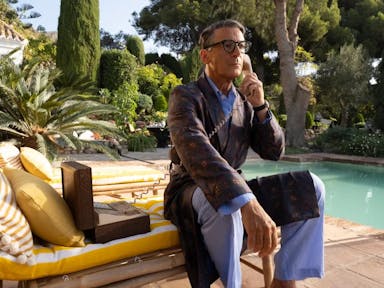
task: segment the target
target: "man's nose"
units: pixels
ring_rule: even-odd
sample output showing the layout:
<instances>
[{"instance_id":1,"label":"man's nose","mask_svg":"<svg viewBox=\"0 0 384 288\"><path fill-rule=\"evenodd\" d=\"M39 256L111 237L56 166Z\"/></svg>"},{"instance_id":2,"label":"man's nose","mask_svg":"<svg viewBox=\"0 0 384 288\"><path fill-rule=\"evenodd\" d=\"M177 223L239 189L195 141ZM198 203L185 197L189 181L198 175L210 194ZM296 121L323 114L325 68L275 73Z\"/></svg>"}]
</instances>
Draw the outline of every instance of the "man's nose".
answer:
<instances>
[{"instance_id":1,"label":"man's nose","mask_svg":"<svg viewBox=\"0 0 384 288\"><path fill-rule=\"evenodd\" d=\"M241 52L239 45L236 44L234 49L232 53L232 55L236 57L240 56Z\"/></svg>"}]
</instances>

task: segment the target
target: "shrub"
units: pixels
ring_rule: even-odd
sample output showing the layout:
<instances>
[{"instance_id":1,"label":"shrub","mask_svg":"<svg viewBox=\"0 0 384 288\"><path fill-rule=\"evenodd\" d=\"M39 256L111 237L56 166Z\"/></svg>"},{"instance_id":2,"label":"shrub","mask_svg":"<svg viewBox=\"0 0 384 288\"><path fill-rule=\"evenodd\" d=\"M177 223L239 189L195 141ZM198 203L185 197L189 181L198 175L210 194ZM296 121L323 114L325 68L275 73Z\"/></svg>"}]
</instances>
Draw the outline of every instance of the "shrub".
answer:
<instances>
[{"instance_id":1,"label":"shrub","mask_svg":"<svg viewBox=\"0 0 384 288\"><path fill-rule=\"evenodd\" d=\"M279 115L278 115L277 119L279 123L282 128L285 128L287 120L287 115L285 114L281 114Z\"/></svg>"},{"instance_id":2,"label":"shrub","mask_svg":"<svg viewBox=\"0 0 384 288\"><path fill-rule=\"evenodd\" d=\"M135 80L133 71L135 70L137 66L135 57L126 50L121 50L114 49L103 51L100 62L100 87L109 89L111 91L115 90L122 86L124 82L134 82Z\"/></svg>"},{"instance_id":3,"label":"shrub","mask_svg":"<svg viewBox=\"0 0 384 288\"><path fill-rule=\"evenodd\" d=\"M158 95L153 98L154 102L154 107L156 111L160 111L163 112L167 111L168 105L167 101L165 97L166 96L159 94L161 95Z\"/></svg>"},{"instance_id":4,"label":"shrub","mask_svg":"<svg viewBox=\"0 0 384 288\"><path fill-rule=\"evenodd\" d=\"M312 113L308 111L306 113L306 120L305 125L306 129L311 129L314 125L314 118Z\"/></svg>"},{"instance_id":5,"label":"shrub","mask_svg":"<svg viewBox=\"0 0 384 288\"><path fill-rule=\"evenodd\" d=\"M170 54L162 54L160 57L160 62L158 62L167 68L178 77L180 78L183 77L181 66L178 60Z\"/></svg>"},{"instance_id":6,"label":"shrub","mask_svg":"<svg viewBox=\"0 0 384 288\"><path fill-rule=\"evenodd\" d=\"M151 135L148 135L144 132L136 132L138 133L129 134L127 137L127 145L128 151L141 152L148 151L154 151L157 145L157 142L155 137Z\"/></svg>"},{"instance_id":7,"label":"shrub","mask_svg":"<svg viewBox=\"0 0 384 288\"><path fill-rule=\"evenodd\" d=\"M158 64L160 58L158 53L148 53L146 54L145 55L145 65L156 64Z\"/></svg>"},{"instance_id":8,"label":"shrub","mask_svg":"<svg viewBox=\"0 0 384 288\"><path fill-rule=\"evenodd\" d=\"M132 55L136 56L137 60L138 60L139 64L144 65L145 63L145 58L144 45L142 40L139 36L133 35L131 35L126 38L126 46L128 50Z\"/></svg>"},{"instance_id":9,"label":"shrub","mask_svg":"<svg viewBox=\"0 0 384 288\"><path fill-rule=\"evenodd\" d=\"M126 123L134 121L137 116L136 112L138 99L139 99L139 95L138 91L137 84L132 84L125 82L116 90L112 92L111 99L111 104L117 108L120 113L115 115L115 119L117 126L124 127Z\"/></svg>"},{"instance_id":10,"label":"shrub","mask_svg":"<svg viewBox=\"0 0 384 288\"><path fill-rule=\"evenodd\" d=\"M139 97L137 103L137 110L138 114L148 112L153 108L153 102L152 97L145 94L141 94L140 92Z\"/></svg>"},{"instance_id":11,"label":"shrub","mask_svg":"<svg viewBox=\"0 0 384 288\"><path fill-rule=\"evenodd\" d=\"M358 130L355 136L348 144L343 147L343 153L348 154L365 156L376 157L384 157L384 138L383 134L377 133L368 133L365 131Z\"/></svg>"},{"instance_id":12,"label":"shrub","mask_svg":"<svg viewBox=\"0 0 384 288\"><path fill-rule=\"evenodd\" d=\"M367 130L363 130L354 128L347 128L335 127L329 129L314 139L313 147L322 151L325 152L355 155L363 156L380 157L384 157L384 135L381 133L372 133Z\"/></svg>"}]
</instances>

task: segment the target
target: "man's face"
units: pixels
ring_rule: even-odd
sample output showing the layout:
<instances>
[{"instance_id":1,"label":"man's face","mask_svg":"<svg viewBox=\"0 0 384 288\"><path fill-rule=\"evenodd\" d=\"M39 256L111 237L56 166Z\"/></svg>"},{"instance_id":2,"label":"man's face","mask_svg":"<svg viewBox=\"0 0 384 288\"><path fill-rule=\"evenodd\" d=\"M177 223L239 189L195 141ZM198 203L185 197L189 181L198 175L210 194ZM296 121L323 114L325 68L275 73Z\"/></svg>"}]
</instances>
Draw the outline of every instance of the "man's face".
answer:
<instances>
[{"instance_id":1,"label":"man's face","mask_svg":"<svg viewBox=\"0 0 384 288\"><path fill-rule=\"evenodd\" d=\"M239 48L236 44L234 50L230 53L226 51L221 43L219 44L201 51L201 58L207 69L208 76L214 79L225 81L231 81L240 75L242 71L243 63L243 54ZM241 31L237 28L220 28L215 31L210 43L218 43L224 40L232 40L236 42L244 41L244 36Z\"/></svg>"}]
</instances>

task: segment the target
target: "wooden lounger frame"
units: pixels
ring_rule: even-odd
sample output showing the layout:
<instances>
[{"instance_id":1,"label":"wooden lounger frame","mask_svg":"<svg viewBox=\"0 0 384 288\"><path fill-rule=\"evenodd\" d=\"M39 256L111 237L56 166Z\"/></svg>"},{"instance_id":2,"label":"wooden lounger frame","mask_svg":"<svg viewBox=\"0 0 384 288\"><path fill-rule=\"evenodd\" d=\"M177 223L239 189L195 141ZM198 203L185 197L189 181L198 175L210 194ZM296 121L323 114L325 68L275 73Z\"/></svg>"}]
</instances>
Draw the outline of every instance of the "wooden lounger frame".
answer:
<instances>
[{"instance_id":1,"label":"wooden lounger frame","mask_svg":"<svg viewBox=\"0 0 384 288\"><path fill-rule=\"evenodd\" d=\"M178 275L186 277L184 257L180 248L176 247L143 255L120 260L107 264L63 275L51 276L39 279L19 281L18 288L79 288L102 287L118 288L127 287L133 288ZM264 274L264 281L265 287L270 287L272 280L272 260L271 256L262 258L262 269L241 257L241 262L258 272Z\"/></svg>"},{"instance_id":2,"label":"wooden lounger frame","mask_svg":"<svg viewBox=\"0 0 384 288\"><path fill-rule=\"evenodd\" d=\"M186 277L185 260L182 251L178 246L171 248L147 254L120 260L103 265L63 275L52 276L36 279L19 281L18 288L71 288L110 287L110 288L137 287L178 275ZM273 263L272 256L267 256L262 258L262 268L247 260L246 257L241 257L241 262L256 271L263 274L265 287L269 288L273 277ZM133 199L149 192L155 195L163 188L163 181L149 184L141 183L138 191L126 191L132 194ZM100 195L107 194L113 197L118 197L117 193L109 191L99 191L93 194ZM0 288L4 287L2 281L0 279ZM144 194L140 188L146 191Z\"/></svg>"}]
</instances>

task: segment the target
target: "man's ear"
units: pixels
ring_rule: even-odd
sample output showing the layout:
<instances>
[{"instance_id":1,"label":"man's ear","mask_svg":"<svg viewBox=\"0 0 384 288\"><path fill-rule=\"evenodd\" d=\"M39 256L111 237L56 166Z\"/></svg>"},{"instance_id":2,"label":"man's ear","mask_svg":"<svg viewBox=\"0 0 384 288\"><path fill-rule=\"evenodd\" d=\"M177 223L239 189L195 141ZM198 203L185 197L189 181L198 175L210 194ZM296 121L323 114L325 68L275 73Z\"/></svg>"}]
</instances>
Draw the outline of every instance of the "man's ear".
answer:
<instances>
[{"instance_id":1,"label":"man's ear","mask_svg":"<svg viewBox=\"0 0 384 288\"><path fill-rule=\"evenodd\" d=\"M205 49L201 49L200 52L200 58L203 64L208 64L210 60L208 51Z\"/></svg>"}]
</instances>

